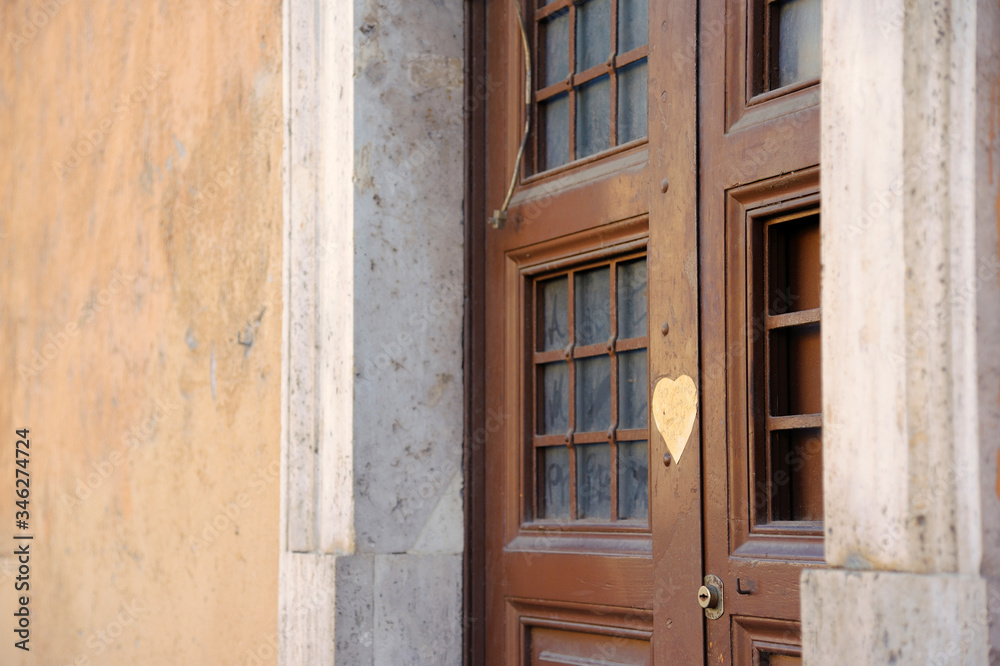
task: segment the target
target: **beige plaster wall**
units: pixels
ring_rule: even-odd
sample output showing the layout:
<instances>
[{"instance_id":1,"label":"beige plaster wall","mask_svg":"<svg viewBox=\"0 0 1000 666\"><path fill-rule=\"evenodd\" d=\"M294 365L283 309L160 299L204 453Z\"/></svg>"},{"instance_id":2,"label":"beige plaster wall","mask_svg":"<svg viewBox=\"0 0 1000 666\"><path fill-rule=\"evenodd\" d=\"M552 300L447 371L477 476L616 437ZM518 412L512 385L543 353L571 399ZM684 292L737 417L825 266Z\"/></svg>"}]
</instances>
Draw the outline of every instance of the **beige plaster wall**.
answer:
<instances>
[{"instance_id":1,"label":"beige plaster wall","mask_svg":"<svg viewBox=\"0 0 1000 666\"><path fill-rule=\"evenodd\" d=\"M145 1L17 0L0 5L0 481L0 664L275 664L278 571L282 228L281 131L281 1L179 0ZM14 650L14 428L31 428L30 567L31 653Z\"/></svg>"}]
</instances>

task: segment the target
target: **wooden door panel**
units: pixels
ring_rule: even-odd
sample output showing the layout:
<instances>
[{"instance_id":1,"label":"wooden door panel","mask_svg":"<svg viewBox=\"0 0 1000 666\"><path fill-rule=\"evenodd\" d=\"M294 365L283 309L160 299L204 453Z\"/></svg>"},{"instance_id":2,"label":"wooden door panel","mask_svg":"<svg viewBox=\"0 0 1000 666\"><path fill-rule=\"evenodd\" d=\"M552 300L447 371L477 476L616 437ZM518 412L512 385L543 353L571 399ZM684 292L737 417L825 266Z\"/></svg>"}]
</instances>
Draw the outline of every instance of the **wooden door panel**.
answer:
<instances>
[{"instance_id":1,"label":"wooden door panel","mask_svg":"<svg viewBox=\"0 0 1000 666\"><path fill-rule=\"evenodd\" d=\"M800 666L802 662L799 636L801 632L799 623L779 620L763 619L759 617L735 615L731 617L733 641L733 664L737 666Z\"/></svg>"},{"instance_id":2,"label":"wooden door panel","mask_svg":"<svg viewBox=\"0 0 1000 666\"><path fill-rule=\"evenodd\" d=\"M699 342L698 189L697 75L696 58L698 8L695 2L649 2L650 61L649 112L650 166L650 325L651 388L662 378L666 382L687 376L701 389ZM704 391L699 389L699 401L692 430L680 459L664 464L667 447L657 432L651 453L654 625L653 651L655 664L697 664L704 660L704 618L695 596L702 579L702 432Z\"/></svg>"},{"instance_id":3,"label":"wooden door panel","mask_svg":"<svg viewBox=\"0 0 1000 666\"><path fill-rule=\"evenodd\" d=\"M500 380L487 383L487 405L503 416L501 427L489 435L487 459L491 475L487 504L493 517L489 526L488 579L492 582L486 594L495 619L501 611L505 620L488 626L491 659L504 663L577 663L598 648L616 647L628 663L649 663L652 611L652 546L648 520L615 520L549 519L538 512L537 476L532 457L540 446L550 446L552 436L536 432L534 366L560 359L560 353L534 349L539 336L533 328L539 317L534 304L536 283L613 264L621 260L645 260L648 237L648 217L644 214L607 224L601 216L631 212L635 197L621 196L616 210L607 200L589 210L555 200L571 215L554 225L532 224L493 235L487 300L498 305L487 309L487 355ZM568 622L560 646L536 650L550 634L533 629L543 606L546 627ZM648 442L648 426L639 431L616 432L612 443L626 436ZM565 438L581 447L593 433L570 433ZM637 340L615 340L616 353L622 355ZM635 176L610 176L621 187ZM571 353L591 353L593 345L583 346ZM624 616L641 628L622 626ZM541 644L532 639L536 634L544 639ZM638 341L645 348L647 335ZM562 445L561 434L553 444Z\"/></svg>"},{"instance_id":4,"label":"wooden door panel","mask_svg":"<svg viewBox=\"0 0 1000 666\"><path fill-rule=\"evenodd\" d=\"M530 664L534 666L579 666L585 664L589 666L645 666L652 663L650 646L648 641L620 636L612 636L531 626L529 636L531 653Z\"/></svg>"},{"instance_id":5,"label":"wooden door panel","mask_svg":"<svg viewBox=\"0 0 1000 666\"><path fill-rule=\"evenodd\" d=\"M624 611L620 608L609 606L582 606L570 604L563 605L514 599L508 601L508 625L512 643L516 641L521 661L514 660L507 662L513 664L621 665L628 664L651 664L651 611Z\"/></svg>"},{"instance_id":6,"label":"wooden door panel","mask_svg":"<svg viewBox=\"0 0 1000 666\"><path fill-rule=\"evenodd\" d=\"M531 107L535 130L505 226L486 235L486 409L503 416L499 427L487 434L487 659L492 663L642 664L691 662L704 654L701 611L693 597L701 578L700 464L697 423L683 461L669 469L661 463L666 449L644 406L642 424L624 422L624 376L646 401L657 378L687 376L698 382L695 69L675 67L668 44L695 43L696 8L678 3L648 3L648 43L558 83L563 88L533 86L536 100L569 93L571 114L587 81L610 77L612 92L625 80L615 77L633 62L647 61L648 139L616 136L614 114L610 150L537 174L540 116L537 103ZM647 306L643 332L621 337L619 329L605 342L571 338L561 359L559 346L537 348L538 300L546 285L588 274L639 257L645 258ZM502 186L516 162L524 109L520 33L510 0L498 0L487 5L488 68L509 84L491 96L487 114L487 207L491 212L505 198ZM590 407L574 402L589 363L607 355L613 424L606 434L580 420ZM577 475L586 450L600 457L606 446L611 483L597 491L602 518L589 518L579 499L588 482ZM541 23L533 13L570 20L607 0L587 0L591 5L555 0L524 5L529 34ZM539 471L565 445L565 465L570 503L541 489ZM627 464L644 471L647 499L641 510L621 493L636 479L618 474ZM546 422L541 408L556 409L541 398L565 381L570 412ZM636 0L610 2L612 26L618 11L634 11ZM615 279L609 282L612 322L618 317ZM630 369L644 348L646 372ZM645 460L623 458L626 451L639 451L646 446ZM545 384L550 365L554 384Z\"/></svg>"},{"instance_id":7,"label":"wooden door panel","mask_svg":"<svg viewBox=\"0 0 1000 666\"><path fill-rule=\"evenodd\" d=\"M490 231L496 240L514 248L568 235L580 229L582 220L609 222L644 215L648 212L649 171L648 166L648 146L641 145L608 159L593 167L565 174L561 177L545 175L531 179L521 185L511 202L507 223L503 229Z\"/></svg>"},{"instance_id":8,"label":"wooden door panel","mask_svg":"<svg viewBox=\"0 0 1000 666\"><path fill-rule=\"evenodd\" d=\"M743 664L797 663L799 652L799 575L803 567L820 565L823 561L821 420L818 347L821 305L818 301L819 157L819 81L814 74L786 87L763 81L769 38L760 23L768 12L778 11L783 3L764 0L701 0L703 17L727 17L723 24L706 18L701 30L700 201L703 422L705 481L705 572L723 580L725 613L719 620L706 620L708 662Z\"/></svg>"},{"instance_id":9,"label":"wooden door panel","mask_svg":"<svg viewBox=\"0 0 1000 666\"><path fill-rule=\"evenodd\" d=\"M591 553L557 554L534 551L525 553L510 553L506 559L505 576L510 596L525 599L558 599L573 603L602 605L652 611L652 596L649 583L652 578L652 567L649 557L608 557Z\"/></svg>"}]
</instances>

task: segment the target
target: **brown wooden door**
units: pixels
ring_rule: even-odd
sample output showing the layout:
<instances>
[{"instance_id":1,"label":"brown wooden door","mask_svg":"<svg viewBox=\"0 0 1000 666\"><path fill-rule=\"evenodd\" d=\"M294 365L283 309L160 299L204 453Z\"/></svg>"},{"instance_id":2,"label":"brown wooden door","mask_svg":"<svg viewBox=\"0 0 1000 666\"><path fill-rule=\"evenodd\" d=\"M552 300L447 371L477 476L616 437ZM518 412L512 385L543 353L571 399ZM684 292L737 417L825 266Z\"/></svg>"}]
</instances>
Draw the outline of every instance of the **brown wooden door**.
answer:
<instances>
[{"instance_id":1,"label":"brown wooden door","mask_svg":"<svg viewBox=\"0 0 1000 666\"><path fill-rule=\"evenodd\" d=\"M798 616L798 570L822 552L822 496L814 482L821 457L771 464L789 451L806 452L820 430L811 379L818 377L818 303L801 304L818 293L818 227L815 138L817 117L817 82L743 82L746 94L727 93L740 45L738 21L758 9L729 0L703 0L701 29L696 4L645 0L526 0L523 22L531 56L530 103L526 105L522 34L512 0L486 2L484 208L501 208L515 167L520 177L504 223L485 232L483 311L484 430L485 660L492 664L628 664L777 663L794 657ZM724 609L721 618L708 620L696 597L707 573L720 576ZM795 480L762 490L765 503L753 509L751 490L780 470ZM532 125L519 168L518 157L526 115ZM778 294L791 301L776 309L767 304Z\"/></svg>"},{"instance_id":2,"label":"brown wooden door","mask_svg":"<svg viewBox=\"0 0 1000 666\"><path fill-rule=\"evenodd\" d=\"M705 620L708 663L763 664L798 663L800 659L799 574L804 566L820 566L823 559L823 524L820 353L819 164L819 0L701 0L699 112L702 405L704 478L704 570L723 581L724 614L718 620Z\"/></svg>"}]
</instances>

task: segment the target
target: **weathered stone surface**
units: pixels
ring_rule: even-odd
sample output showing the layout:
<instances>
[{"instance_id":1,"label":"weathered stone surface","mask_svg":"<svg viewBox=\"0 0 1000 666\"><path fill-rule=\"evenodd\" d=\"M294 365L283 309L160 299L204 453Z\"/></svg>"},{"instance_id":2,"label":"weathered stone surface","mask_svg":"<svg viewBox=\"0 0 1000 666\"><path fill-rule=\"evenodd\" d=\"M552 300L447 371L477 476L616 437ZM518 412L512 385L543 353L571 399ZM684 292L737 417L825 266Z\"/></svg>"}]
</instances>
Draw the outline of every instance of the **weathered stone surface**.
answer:
<instances>
[{"instance_id":1,"label":"weathered stone surface","mask_svg":"<svg viewBox=\"0 0 1000 666\"><path fill-rule=\"evenodd\" d=\"M835 570L811 570L802 573L802 617L810 619L803 627L804 663L810 666L852 664L878 664L977 665L986 663L986 638L988 631L984 581L977 575L925 574Z\"/></svg>"},{"instance_id":2,"label":"weathered stone surface","mask_svg":"<svg viewBox=\"0 0 1000 666\"><path fill-rule=\"evenodd\" d=\"M354 229L354 330L355 404L354 417L355 530L359 552L404 552L412 548L434 508L461 464L462 419L463 227L462 3L457 0L434 2L360 0L355 4Z\"/></svg>"},{"instance_id":3,"label":"weathered stone surface","mask_svg":"<svg viewBox=\"0 0 1000 666\"><path fill-rule=\"evenodd\" d=\"M360 1L346 6L291 0L286 5L288 135L286 197L287 338L284 452L287 458L285 551L335 555L337 580L330 594L336 610L335 626L309 624L283 632L283 663L297 663L294 642L317 626L310 640L335 645L336 664L458 663L461 656L461 554L463 547L462 471L463 405L462 330L464 310L463 245L463 12L460 0L426 3ZM309 595L293 588L307 581L282 571L282 598Z\"/></svg>"},{"instance_id":4,"label":"weathered stone surface","mask_svg":"<svg viewBox=\"0 0 1000 666\"><path fill-rule=\"evenodd\" d=\"M823 6L822 177L824 479L827 562L835 566L914 571L978 571L981 553L980 488L966 479L978 475L979 440L977 416L975 292L966 290L970 280L975 284L974 136L975 78L974 57L975 11L962 1L920 7L897 1L880 4L874 16L857 14L865 3L830 3Z\"/></svg>"},{"instance_id":5,"label":"weathered stone surface","mask_svg":"<svg viewBox=\"0 0 1000 666\"><path fill-rule=\"evenodd\" d=\"M277 611L282 263L282 29L280 0L171 0L167 2L93 2L14 0L0 4L0 304L1 385L0 424L32 428L32 529L39 545L32 561L33 630L30 654L15 650L10 639L0 643L0 663L120 665L274 663ZM0 446L5 511L12 509L13 446ZM11 619L14 596L8 569L0 569L0 614Z\"/></svg>"},{"instance_id":6,"label":"weathered stone surface","mask_svg":"<svg viewBox=\"0 0 1000 666\"><path fill-rule=\"evenodd\" d=\"M374 664L415 664L458 665L462 663L461 579L462 559L460 555L375 555L375 619Z\"/></svg>"},{"instance_id":7,"label":"weathered stone surface","mask_svg":"<svg viewBox=\"0 0 1000 666\"><path fill-rule=\"evenodd\" d=\"M318 666L333 666L335 650L333 642L329 640L335 629L335 604L341 591L337 583L338 558L332 555L316 554L282 553L281 580L282 591L279 618L279 627L285 652L282 664L308 664Z\"/></svg>"},{"instance_id":8,"label":"weathered stone surface","mask_svg":"<svg viewBox=\"0 0 1000 666\"><path fill-rule=\"evenodd\" d=\"M373 654L375 637L374 624L375 598L374 599L375 557L371 555L348 555L337 556L336 609L335 642L336 646L336 659L338 664L373 664Z\"/></svg>"}]
</instances>

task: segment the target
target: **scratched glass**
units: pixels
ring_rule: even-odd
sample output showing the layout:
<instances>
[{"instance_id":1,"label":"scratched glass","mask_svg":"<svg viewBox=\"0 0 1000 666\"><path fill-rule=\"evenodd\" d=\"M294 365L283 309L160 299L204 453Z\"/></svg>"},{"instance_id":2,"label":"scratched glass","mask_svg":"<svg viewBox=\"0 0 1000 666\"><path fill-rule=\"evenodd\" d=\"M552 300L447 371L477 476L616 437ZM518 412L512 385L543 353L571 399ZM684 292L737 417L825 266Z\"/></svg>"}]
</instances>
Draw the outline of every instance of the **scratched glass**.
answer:
<instances>
[{"instance_id":1,"label":"scratched glass","mask_svg":"<svg viewBox=\"0 0 1000 666\"><path fill-rule=\"evenodd\" d=\"M544 61L543 86L548 86L563 80L569 75L569 13L568 8L555 13L541 24L544 37Z\"/></svg>"},{"instance_id":2,"label":"scratched glass","mask_svg":"<svg viewBox=\"0 0 1000 666\"><path fill-rule=\"evenodd\" d=\"M646 441L631 441L618 443L618 518L625 520L633 520L646 519L648 515L648 458Z\"/></svg>"},{"instance_id":3,"label":"scratched glass","mask_svg":"<svg viewBox=\"0 0 1000 666\"><path fill-rule=\"evenodd\" d=\"M610 519L611 513L610 462L610 446L606 443L579 445L575 446L577 467L577 515L579 519L594 518Z\"/></svg>"},{"instance_id":4,"label":"scratched glass","mask_svg":"<svg viewBox=\"0 0 1000 666\"><path fill-rule=\"evenodd\" d=\"M610 78L605 75L577 87L576 144L576 158L583 158L607 149L610 145Z\"/></svg>"},{"instance_id":5,"label":"scratched glass","mask_svg":"<svg viewBox=\"0 0 1000 666\"><path fill-rule=\"evenodd\" d=\"M647 64L644 58L619 70L618 83L618 112L617 121L618 143L621 144L647 136Z\"/></svg>"},{"instance_id":6,"label":"scratched glass","mask_svg":"<svg viewBox=\"0 0 1000 666\"><path fill-rule=\"evenodd\" d=\"M580 346L609 341L611 335L610 320L610 269L606 266L576 273L574 286L575 296L575 345Z\"/></svg>"},{"instance_id":7,"label":"scratched glass","mask_svg":"<svg viewBox=\"0 0 1000 666\"><path fill-rule=\"evenodd\" d=\"M821 0L779 0L777 10L777 79L775 88L815 78L820 75L821 63Z\"/></svg>"},{"instance_id":8,"label":"scratched glass","mask_svg":"<svg viewBox=\"0 0 1000 666\"><path fill-rule=\"evenodd\" d=\"M570 469L568 448L561 446L540 448L538 451L539 467L541 471L542 501L543 507L541 513L542 518L570 518Z\"/></svg>"},{"instance_id":9,"label":"scratched glass","mask_svg":"<svg viewBox=\"0 0 1000 666\"><path fill-rule=\"evenodd\" d=\"M618 353L618 379L619 401L618 408L619 422L618 429L627 429L646 428L648 423L647 370L647 351L644 349Z\"/></svg>"},{"instance_id":10,"label":"scratched glass","mask_svg":"<svg viewBox=\"0 0 1000 666\"><path fill-rule=\"evenodd\" d=\"M539 284L539 326L541 333L539 343L542 351L563 349L569 344L568 319L568 278L564 276L559 278L544 281Z\"/></svg>"},{"instance_id":11,"label":"scratched glass","mask_svg":"<svg viewBox=\"0 0 1000 666\"><path fill-rule=\"evenodd\" d=\"M576 431L583 432L607 431L611 425L611 403L610 358L604 355L576 360Z\"/></svg>"},{"instance_id":12,"label":"scratched glass","mask_svg":"<svg viewBox=\"0 0 1000 666\"><path fill-rule=\"evenodd\" d=\"M589 68L606 62L611 54L611 0L587 0L577 7L576 44L576 72L582 72Z\"/></svg>"},{"instance_id":13,"label":"scratched glass","mask_svg":"<svg viewBox=\"0 0 1000 666\"><path fill-rule=\"evenodd\" d=\"M569 159L569 93L563 93L540 103L543 128L544 146L544 163L541 169L551 169L567 163Z\"/></svg>"},{"instance_id":14,"label":"scratched glass","mask_svg":"<svg viewBox=\"0 0 1000 666\"><path fill-rule=\"evenodd\" d=\"M541 434L560 434L568 431L569 421L569 393L568 366L566 362L561 361L540 366L542 395L539 406L540 410L538 427Z\"/></svg>"},{"instance_id":15,"label":"scratched glass","mask_svg":"<svg viewBox=\"0 0 1000 666\"><path fill-rule=\"evenodd\" d=\"M620 0L618 16L618 54L623 54L647 43L648 39L648 0Z\"/></svg>"},{"instance_id":16,"label":"scratched glass","mask_svg":"<svg viewBox=\"0 0 1000 666\"><path fill-rule=\"evenodd\" d=\"M617 296L618 338L623 339L641 337L647 337L647 282L646 259L641 258L618 264L617 271Z\"/></svg>"}]
</instances>

